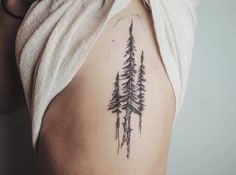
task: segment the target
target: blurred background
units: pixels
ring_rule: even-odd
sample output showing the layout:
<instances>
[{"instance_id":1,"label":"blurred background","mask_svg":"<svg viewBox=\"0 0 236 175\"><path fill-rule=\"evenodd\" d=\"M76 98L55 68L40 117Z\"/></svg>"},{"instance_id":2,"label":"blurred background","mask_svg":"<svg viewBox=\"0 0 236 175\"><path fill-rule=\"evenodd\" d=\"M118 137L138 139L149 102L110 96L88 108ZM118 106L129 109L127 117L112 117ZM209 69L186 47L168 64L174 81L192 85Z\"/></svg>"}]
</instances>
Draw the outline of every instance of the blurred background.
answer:
<instances>
[{"instance_id":1,"label":"blurred background","mask_svg":"<svg viewBox=\"0 0 236 175\"><path fill-rule=\"evenodd\" d=\"M187 90L183 107L178 117L172 136L168 162L167 175L236 175L236 84L236 9L236 0L202 0L197 10L198 18L198 27L196 33L196 40L191 70Z\"/></svg>"},{"instance_id":2,"label":"blurred background","mask_svg":"<svg viewBox=\"0 0 236 175\"><path fill-rule=\"evenodd\" d=\"M196 40L191 70L184 103L173 130L167 167L167 175L236 175L236 91L236 67L236 9L236 0L203 0L197 10L198 16L198 27L196 33ZM36 158L31 147L30 126L29 117L25 108L15 113L8 115L0 116L0 175L38 175L37 171Z\"/></svg>"}]
</instances>

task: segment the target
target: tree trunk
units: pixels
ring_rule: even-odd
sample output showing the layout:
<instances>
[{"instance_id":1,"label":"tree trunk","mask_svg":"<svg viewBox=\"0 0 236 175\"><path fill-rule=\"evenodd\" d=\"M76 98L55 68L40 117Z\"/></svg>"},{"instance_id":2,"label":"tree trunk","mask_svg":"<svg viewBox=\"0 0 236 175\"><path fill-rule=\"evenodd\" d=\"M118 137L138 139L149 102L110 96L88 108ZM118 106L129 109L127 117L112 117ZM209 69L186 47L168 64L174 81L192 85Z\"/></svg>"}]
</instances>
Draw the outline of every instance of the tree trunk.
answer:
<instances>
[{"instance_id":1,"label":"tree trunk","mask_svg":"<svg viewBox=\"0 0 236 175\"><path fill-rule=\"evenodd\" d=\"M121 146L123 146L124 143L126 143L127 149L127 158L129 158L130 154L130 147L131 133L132 129L131 128L131 115L132 111L130 107L128 106L126 110L126 114L124 118L123 126L124 130L123 138Z\"/></svg>"},{"instance_id":2,"label":"tree trunk","mask_svg":"<svg viewBox=\"0 0 236 175\"><path fill-rule=\"evenodd\" d=\"M119 113L117 113L116 127L116 134L115 138L116 138L118 143L117 154L119 154L120 144L120 139L119 135L121 135L119 133L120 121Z\"/></svg>"}]
</instances>

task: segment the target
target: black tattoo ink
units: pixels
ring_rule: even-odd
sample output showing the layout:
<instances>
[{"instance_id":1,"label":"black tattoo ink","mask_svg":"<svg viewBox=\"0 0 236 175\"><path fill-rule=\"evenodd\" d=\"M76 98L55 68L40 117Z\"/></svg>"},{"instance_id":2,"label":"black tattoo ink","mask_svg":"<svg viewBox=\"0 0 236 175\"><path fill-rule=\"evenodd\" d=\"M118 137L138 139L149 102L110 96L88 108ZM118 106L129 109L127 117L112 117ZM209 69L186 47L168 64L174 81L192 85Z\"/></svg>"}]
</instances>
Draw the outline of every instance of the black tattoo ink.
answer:
<instances>
[{"instance_id":1,"label":"black tattoo ink","mask_svg":"<svg viewBox=\"0 0 236 175\"><path fill-rule=\"evenodd\" d=\"M140 134L141 136L142 124L142 117L145 104L144 106L145 97L144 99L144 94L146 90L145 89L144 83L146 80L145 78L144 80L145 72L145 67L143 63L144 59L144 53L142 50L141 59L141 64L139 69L138 82L137 81L138 90L139 108L140 113L139 114L139 128Z\"/></svg>"},{"instance_id":2,"label":"black tattoo ink","mask_svg":"<svg viewBox=\"0 0 236 175\"><path fill-rule=\"evenodd\" d=\"M129 29L129 38L127 42L127 45L125 55L126 60L124 61L123 74L121 75L122 79L122 80L126 81L122 84L122 87L123 93L121 101L122 103L122 107L125 111L124 122L122 123L124 132L121 144L121 148L126 142L127 150L127 158L129 158L130 154L130 147L131 133L133 129L131 127L131 115L134 111L134 113L138 113L138 104L136 90L135 79L135 75L137 71L135 69L136 65L135 60L135 50L136 52L135 41L133 35L133 20Z\"/></svg>"},{"instance_id":3,"label":"black tattoo ink","mask_svg":"<svg viewBox=\"0 0 236 175\"><path fill-rule=\"evenodd\" d=\"M143 63L144 59L144 53L142 50L141 58L141 62L140 67L137 73L136 69L135 56L136 49L135 44L135 40L133 34L133 19L129 28L129 37L127 41L127 45L124 57L125 59L122 70L121 79L118 72L117 74L115 84L114 82L115 89L113 90L112 97L108 106L108 110L111 110L112 112L117 114L116 127L116 138L118 141L118 154L120 148L119 143L120 143L119 139L120 117L121 109L125 111L125 116L122 118L124 119L122 123L123 127L123 135L121 143L121 149L126 143L127 152L126 157L129 158L130 154L131 133L133 129L131 127L131 115L133 116L135 114L139 116L139 130L141 135L142 123L142 119L144 107L144 98L145 88L144 83L146 80L144 79L145 73L145 67ZM121 85L122 91L121 95L119 91L120 89L119 80L122 80L123 82ZM136 84L135 80L135 76L138 76L138 80Z\"/></svg>"},{"instance_id":4,"label":"black tattoo ink","mask_svg":"<svg viewBox=\"0 0 236 175\"><path fill-rule=\"evenodd\" d=\"M101 8L103 8L106 2L106 0L103 0L101 6Z\"/></svg>"},{"instance_id":5,"label":"black tattoo ink","mask_svg":"<svg viewBox=\"0 0 236 175\"><path fill-rule=\"evenodd\" d=\"M119 115L121 112L120 108L121 106L121 98L120 91L119 78L120 80L119 72L118 72L116 77L116 81L114 83L114 89L112 95L112 99L111 99L109 104L108 106L108 110L111 110L112 113L116 113L116 122L115 127L116 125L115 139L118 140L118 148L117 152L119 155L120 144L119 133L120 123L120 119Z\"/></svg>"}]
</instances>

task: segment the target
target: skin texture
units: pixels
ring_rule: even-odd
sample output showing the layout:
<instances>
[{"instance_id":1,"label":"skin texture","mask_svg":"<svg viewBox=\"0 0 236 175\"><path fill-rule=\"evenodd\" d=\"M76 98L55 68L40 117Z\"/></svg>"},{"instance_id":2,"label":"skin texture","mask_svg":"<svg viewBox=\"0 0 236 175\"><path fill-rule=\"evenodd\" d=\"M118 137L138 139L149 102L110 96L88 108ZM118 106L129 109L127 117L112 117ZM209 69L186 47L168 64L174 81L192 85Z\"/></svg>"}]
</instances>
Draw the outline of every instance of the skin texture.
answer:
<instances>
[{"instance_id":1,"label":"skin texture","mask_svg":"<svg viewBox=\"0 0 236 175\"><path fill-rule=\"evenodd\" d=\"M110 20L89 54L82 66L74 78L65 89L52 100L44 116L39 141L39 162L41 175L138 175L164 175L171 133L174 111L175 113L175 96L169 80L166 73L160 56L155 38L151 14L144 7L141 1L133 0L129 6ZM137 56L141 55L141 50L145 51L145 81L145 110L143 110L142 135L139 134L139 119L137 115L132 115L132 133L130 157L128 159L126 148L121 150L117 155L117 141L115 140L116 120L116 115L111 113L107 108L114 88L114 82L117 74L117 70L121 70L123 66L124 55L129 34L130 21L133 20L134 27L133 34L135 38L137 51ZM121 118L123 118L125 113L121 113Z\"/></svg>"},{"instance_id":2,"label":"skin texture","mask_svg":"<svg viewBox=\"0 0 236 175\"><path fill-rule=\"evenodd\" d=\"M0 114L4 114L13 112L25 105L23 92L15 60L15 39L17 31L21 23L21 20L16 19L10 16L0 7ZM24 16L28 8L28 7L23 4L21 0L5 0L6 7L12 12L17 15Z\"/></svg>"},{"instance_id":3,"label":"skin texture","mask_svg":"<svg viewBox=\"0 0 236 175\"><path fill-rule=\"evenodd\" d=\"M133 35L133 18L131 24L129 28L129 37L127 41L127 45L124 57L125 59L122 70L122 74L120 75L118 70L116 77L116 80L114 84L115 86L112 95L112 97L109 103L108 108L111 112L116 114L116 135L115 137L118 141L118 148L117 152L119 155L119 149L126 145L127 151L126 155L128 159L130 157L130 153L131 135L133 131L132 124L133 113L134 114L138 115L139 121L139 131L141 136L143 111L145 106L144 101L145 103L145 85L146 79L144 78L145 74L145 67L143 62L144 58L144 52L142 49L140 59L141 59L141 63L138 70L136 69L137 65L136 60L136 51L137 53L135 38ZM123 134L122 140L120 143L120 125L122 124ZM122 115L122 110L126 111L125 112L122 123L120 115ZM138 75L137 83L135 80Z\"/></svg>"}]
</instances>

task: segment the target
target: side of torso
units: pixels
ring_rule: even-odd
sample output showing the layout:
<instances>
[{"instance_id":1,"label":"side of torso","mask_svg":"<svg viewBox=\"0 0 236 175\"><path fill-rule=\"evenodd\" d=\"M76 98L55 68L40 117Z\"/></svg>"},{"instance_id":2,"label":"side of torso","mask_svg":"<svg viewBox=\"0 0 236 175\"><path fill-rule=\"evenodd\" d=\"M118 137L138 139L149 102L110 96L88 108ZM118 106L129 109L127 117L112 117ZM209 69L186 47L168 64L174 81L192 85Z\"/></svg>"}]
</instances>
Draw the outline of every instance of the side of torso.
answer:
<instances>
[{"instance_id":1,"label":"side of torso","mask_svg":"<svg viewBox=\"0 0 236 175\"><path fill-rule=\"evenodd\" d=\"M49 170L44 174L72 174L76 172L83 175L92 174L109 174L116 175L121 174L129 175L130 173L135 174L163 175L164 171L170 136L172 123L175 107L174 93L166 73L159 53L152 22L151 14L144 9L140 2L133 1L128 7L109 21L75 77L65 89L53 99L45 114L41 131L39 145L39 158L42 169ZM127 151L125 146L121 148L118 156L117 153L117 140L115 140L115 129L116 115L107 109L114 89L114 83L118 71L121 76L124 71L124 65L131 23L133 23L132 33L134 38L136 47L135 56L136 70L138 74L141 62L141 56L143 50L143 65L145 66L144 85L145 89L144 108L142 116L142 131L141 136L139 130L139 116L134 113L130 114L132 118L131 127L130 159L126 159ZM122 124L125 111L120 112L120 119ZM122 141L123 127L120 123L120 138ZM137 75L134 82L138 82L138 75ZM120 83L125 83L121 78ZM122 94L122 84L120 90Z\"/></svg>"}]
</instances>

